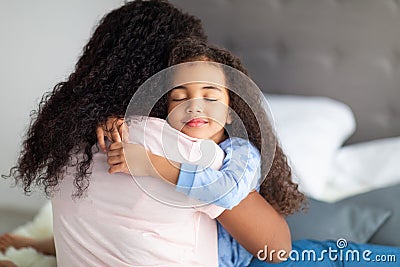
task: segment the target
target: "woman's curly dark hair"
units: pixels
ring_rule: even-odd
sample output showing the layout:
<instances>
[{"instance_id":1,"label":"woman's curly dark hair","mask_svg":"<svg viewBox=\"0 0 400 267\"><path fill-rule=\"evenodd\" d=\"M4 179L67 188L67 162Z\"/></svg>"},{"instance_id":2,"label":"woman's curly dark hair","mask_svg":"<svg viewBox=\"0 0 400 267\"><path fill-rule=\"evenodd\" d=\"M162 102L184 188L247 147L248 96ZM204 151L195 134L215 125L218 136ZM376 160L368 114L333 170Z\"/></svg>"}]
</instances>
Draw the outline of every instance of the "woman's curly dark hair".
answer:
<instances>
[{"instance_id":1,"label":"woman's curly dark hair","mask_svg":"<svg viewBox=\"0 0 400 267\"><path fill-rule=\"evenodd\" d=\"M240 96L229 89L230 102L230 106L240 119L238 120L233 120L229 133L234 136L247 138L258 148L261 153L262 167L262 173L267 174L260 188L260 194L279 212L284 215L292 214L302 208L305 203L305 195L298 190L298 185L292 181L292 174L285 155L277 139L264 107L259 102L259 97L245 90L240 90ZM247 75L247 71L242 64L239 59L227 51L208 44L201 40L190 38L181 41L172 49L168 64L170 66L185 62L200 61L210 61L226 65L238 70ZM149 115L161 118L167 118L167 99L168 95L166 93L154 107ZM274 157L272 160L267 158L266 149L262 150L262 145L268 149L275 149ZM229 84L240 84L243 79L239 78L230 81ZM247 132L244 137L239 124L243 123ZM243 99L250 99L251 103L251 107ZM225 75L228 76L237 77L237 75ZM261 116L261 121L256 118ZM246 88L244 84L239 86ZM267 134L263 137L261 133Z\"/></svg>"},{"instance_id":2,"label":"woman's curly dark hair","mask_svg":"<svg viewBox=\"0 0 400 267\"><path fill-rule=\"evenodd\" d=\"M92 148L97 142L95 129L110 116L123 117L130 100L137 89L144 81L167 66L169 52L174 42L178 39L193 37L206 39L200 20L181 11L165 1L157 0L144 1L136 0L125 4L121 7L110 12L103 18L89 41L83 49L83 53L76 65L75 70L66 81L58 83L50 93L45 94L42 98L37 111L32 114L31 123L16 166L11 169L10 175L14 177L17 183L22 183L25 192L29 193L33 185L43 186L46 194L50 195L53 190L60 182L67 166L72 165L77 169L74 184L77 190L75 196L81 196L88 186L93 154ZM83 157L79 158L77 162L73 162L73 156L83 151Z\"/></svg>"}]
</instances>

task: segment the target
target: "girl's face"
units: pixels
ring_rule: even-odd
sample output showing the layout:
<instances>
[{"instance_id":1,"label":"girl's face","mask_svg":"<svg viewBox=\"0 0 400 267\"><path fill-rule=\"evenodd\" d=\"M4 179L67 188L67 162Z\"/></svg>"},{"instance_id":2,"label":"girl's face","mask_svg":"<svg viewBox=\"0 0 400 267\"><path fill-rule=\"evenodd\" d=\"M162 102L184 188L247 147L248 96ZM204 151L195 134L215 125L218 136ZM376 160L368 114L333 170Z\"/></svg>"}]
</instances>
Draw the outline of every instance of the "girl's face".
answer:
<instances>
[{"instance_id":1,"label":"girl's face","mask_svg":"<svg viewBox=\"0 0 400 267\"><path fill-rule=\"evenodd\" d=\"M219 143L225 139L224 125L231 123L231 118L229 114L229 94L227 89L223 86L225 83L225 77L222 69L218 68L214 65L201 64L201 66L185 66L178 69L174 76L174 84L179 84L170 91L168 99L168 116L167 120L172 127L192 137L203 139L210 139L217 143ZM188 81L208 81L206 82L198 82L180 83L185 80Z\"/></svg>"}]
</instances>

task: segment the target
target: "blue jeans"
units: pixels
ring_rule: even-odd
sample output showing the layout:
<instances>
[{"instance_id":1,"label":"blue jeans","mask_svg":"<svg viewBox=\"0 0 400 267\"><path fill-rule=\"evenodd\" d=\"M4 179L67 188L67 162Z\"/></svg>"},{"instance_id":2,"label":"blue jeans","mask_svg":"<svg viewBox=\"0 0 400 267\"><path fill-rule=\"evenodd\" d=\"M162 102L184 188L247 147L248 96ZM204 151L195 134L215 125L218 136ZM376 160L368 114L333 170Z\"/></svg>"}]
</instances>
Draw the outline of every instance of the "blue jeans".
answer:
<instances>
[{"instance_id":1,"label":"blue jeans","mask_svg":"<svg viewBox=\"0 0 400 267\"><path fill-rule=\"evenodd\" d=\"M359 244L335 241L324 241L301 240L293 242L291 252L288 260L280 263L279 264L269 263L254 258L249 266L250 267L287 267L311 267L315 266L328 267L351 267L355 266L362 267L391 267L400 266L400 248L382 246L370 244ZM269 252L268 253L260 255L265 257Z\"/></svg>"}]
</instances>

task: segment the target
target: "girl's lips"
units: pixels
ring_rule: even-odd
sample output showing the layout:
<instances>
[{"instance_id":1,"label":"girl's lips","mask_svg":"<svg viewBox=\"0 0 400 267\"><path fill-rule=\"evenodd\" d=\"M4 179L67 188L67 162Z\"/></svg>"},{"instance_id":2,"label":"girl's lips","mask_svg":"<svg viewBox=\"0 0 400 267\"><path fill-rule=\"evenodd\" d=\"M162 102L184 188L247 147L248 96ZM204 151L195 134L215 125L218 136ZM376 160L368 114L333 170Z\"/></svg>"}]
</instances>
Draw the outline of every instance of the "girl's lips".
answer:
<instances>
[{"instance_id":1,"label":"girl's lips","mask_svg":"<svg viewBox=\"0 0 400 267\"><path fill-rule=\"evenodd\" d=\"M196 119L192 119L186 122L186 126L187 125L190 127L200 127L208 123L206 120L198 118L194 118Z\"/></svg>"}]
</instances>

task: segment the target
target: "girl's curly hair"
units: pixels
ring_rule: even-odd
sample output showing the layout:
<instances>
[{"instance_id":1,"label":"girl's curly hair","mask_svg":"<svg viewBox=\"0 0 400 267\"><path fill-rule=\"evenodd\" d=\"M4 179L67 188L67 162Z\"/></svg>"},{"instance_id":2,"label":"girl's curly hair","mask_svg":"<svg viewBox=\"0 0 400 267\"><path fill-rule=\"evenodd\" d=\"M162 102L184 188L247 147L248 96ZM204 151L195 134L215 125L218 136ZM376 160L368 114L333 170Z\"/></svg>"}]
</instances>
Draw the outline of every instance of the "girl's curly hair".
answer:
<instances>
[{"instance_id":1,"label":"girl's curly hair","mask_svg":"<svg viewBox=\"0 0 400 267\"><path fill-rule=\"evenodd\" d=\"M90 169L93 155L92 148L96 141L95 129L110 116L123 117L130 100L137 89L144 81L167 66L169 52L175 40L190 37L206 39L200 20L181 11L165 1L159 0L152 0L148 1L136 0L125 4L121 7L110 12L103 18L89 41L83 49L83 53L76 65L75 70L66 81L58 83L50 93L45 94L42 98L37 111L33 112L30 126L28 131L16 166L11 169L10 175L14 177L17 183L22 183L25 192L29 193L33 185L42 186L48 196L62 179L66 166L71 165L75 166L77 171L74 181L76 189L75 196L81 196L89 184ZM83 156L76 161L72 161L79 152L83 152Z\"/></svg>"},{"instance_id":2,"label":"girl's curly hair","mask_svg":"<svg viewBox=\"0 0 400 267\"><path fill-rule=\"evenodd\" d=\"M240 90L240 96L229 89L230 102L230 106L238 116L240 120L233 120L230 133L232 135L247 138L261 151L262 172L266 177L261 185L260 194L279 212L284 215L289 215L302 208L305 203L305 195L298 190L298 185L292 181L292 174L285 155L277 139L271 124L265 110L259 101L259 97L245 90ZM185 62L198 61L210 61L226 65L238 70L247 75L247 71L242 64L239 59L227 51L214 46L212 46L201 40L190 38L179 42L172 50L170 56L168 64L170 66ZM155 106L150 115L162 118L167 118L167 96L165 94ZM275 149L273 160L267 158L266 149L262 150L262 145L269 149ZM233 80L229 77L230 83L234 86L240 84L241 88L246 88L240 78ZM243 123L247 132L244 137L239 124ZM250 99L251 103L251 107L243 99ZM237 77L237 75L225 75L228 76ZM256 118L261 116L261 121Z\"/></svg>"}]
</instances>

